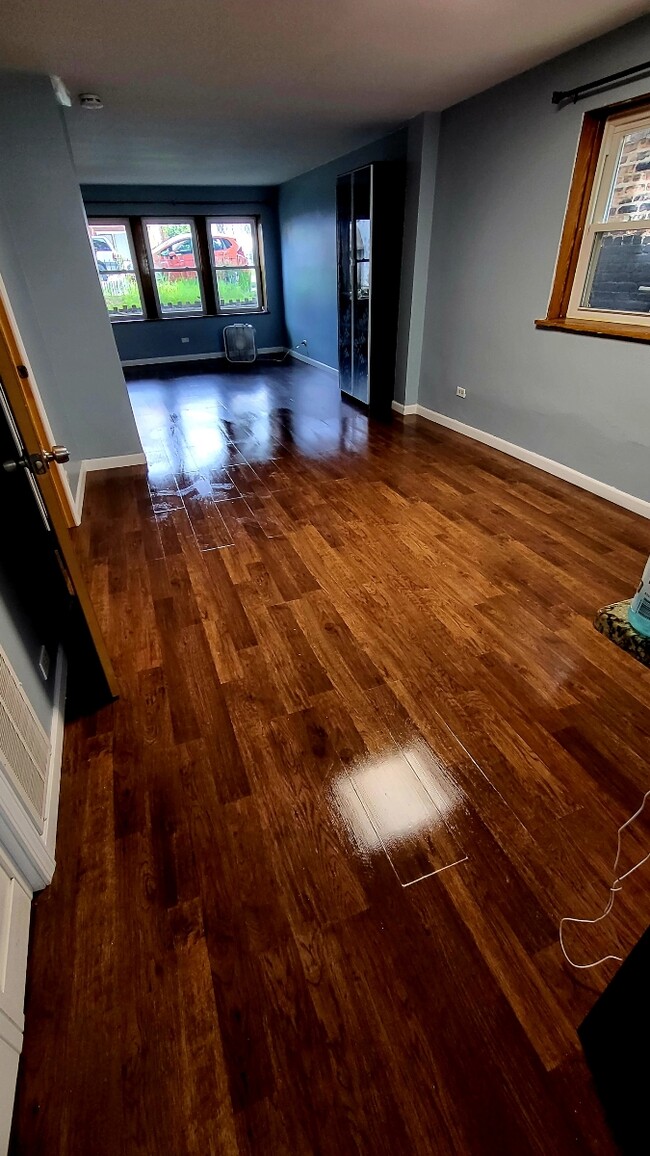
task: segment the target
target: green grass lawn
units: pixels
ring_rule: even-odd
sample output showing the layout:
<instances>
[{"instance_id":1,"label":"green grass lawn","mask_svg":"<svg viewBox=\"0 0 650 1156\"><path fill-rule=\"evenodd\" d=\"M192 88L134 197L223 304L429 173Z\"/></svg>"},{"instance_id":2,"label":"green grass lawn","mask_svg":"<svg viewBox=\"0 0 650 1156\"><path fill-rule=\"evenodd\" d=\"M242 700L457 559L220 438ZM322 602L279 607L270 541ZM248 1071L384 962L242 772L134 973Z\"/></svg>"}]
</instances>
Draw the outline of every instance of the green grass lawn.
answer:
<instances>
[{"instance_id":1,"label":"green grass lawn","mask_svg":"<svg viewBox=\"0 0 650 1156\"><path fill-rule=\"evenodd\" d=\"M187 276L176 273L157 273L158 291L162 308L171 311L177 308L201 310L201 296L198 275ZM143 311L137 280L133 274L120 274L119 278L109 277L101 282L105 301L110 314L116 316L136 310ZM252 273L248 270L233 270L232 274L219 272L219 297L222 305L257 305L256 289L252 282Z\"/></svg>"}]
</instances>

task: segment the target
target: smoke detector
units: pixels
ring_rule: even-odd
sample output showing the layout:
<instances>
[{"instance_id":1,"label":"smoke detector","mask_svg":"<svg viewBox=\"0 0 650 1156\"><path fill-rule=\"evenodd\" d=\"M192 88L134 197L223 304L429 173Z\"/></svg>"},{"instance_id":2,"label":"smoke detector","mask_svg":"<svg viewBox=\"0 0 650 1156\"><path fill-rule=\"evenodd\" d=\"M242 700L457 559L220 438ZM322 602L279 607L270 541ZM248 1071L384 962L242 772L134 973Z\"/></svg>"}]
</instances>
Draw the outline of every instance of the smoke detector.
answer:
<instances>
[{"instance_id":1,"label":"smoke detector","mask_svg":"<svg viewBox=\"0 0 650 1156\"><path fill-rule=\"evenodd\" d=\"M90 110L98 110L103 108L103 102L98 94L91 93L80 93L78 99L81 107Z\"/></svg>"}]
</instances>

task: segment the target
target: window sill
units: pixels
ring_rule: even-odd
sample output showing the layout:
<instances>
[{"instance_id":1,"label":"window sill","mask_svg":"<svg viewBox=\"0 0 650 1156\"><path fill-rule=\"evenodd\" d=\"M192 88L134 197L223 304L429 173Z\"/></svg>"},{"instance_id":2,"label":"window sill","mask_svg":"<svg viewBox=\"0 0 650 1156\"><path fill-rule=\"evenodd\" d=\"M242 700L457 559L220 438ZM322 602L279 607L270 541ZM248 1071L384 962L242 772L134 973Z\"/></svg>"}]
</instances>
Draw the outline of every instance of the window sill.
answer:
<instances>
[{"instance_id":1,"label":"window sill","mask_svg":"<svg viewBox=\"0 0 650 1156\"><path fill-rule=\"evenodd\" d=\"M648 342L650 341L650 326L636 325L628 323L607 322L564 317L566 318L547 318L535 320L536 328L555 330L573 333L626 340Z\"/></svg>"},{"instance_id":2,"label":"window sill","mask_svg":"<svg viewBox=\"0 0 650 1156\"><path fill-rule=\"evenodd\" d=\"M164 322L172 320L179 320L184 322L190 320L198 320L217 319L226 321L230 318L265 315L271 313L269 308L253 309L213 314L181 313L174 315L166 315L162 317L136 317L130 316L109 318L111 324L140 323Z\"/></svg>"}]
</instances>

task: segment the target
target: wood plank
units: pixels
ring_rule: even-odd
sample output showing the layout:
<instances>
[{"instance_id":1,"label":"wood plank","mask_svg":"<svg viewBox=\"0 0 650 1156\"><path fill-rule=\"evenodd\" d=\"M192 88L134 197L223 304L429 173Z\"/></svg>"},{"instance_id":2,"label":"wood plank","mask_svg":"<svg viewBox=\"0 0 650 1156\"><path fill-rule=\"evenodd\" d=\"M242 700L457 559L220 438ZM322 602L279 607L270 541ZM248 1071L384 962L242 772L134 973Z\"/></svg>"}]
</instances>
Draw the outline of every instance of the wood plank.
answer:
<instances>
[{"instance_id":1,"label":"wood plank","mask_svg":"<svg viewBox=\"0 0 650 1156\"><path fill-rule=\"evenodd\" d=\"M594 632L590 621L605 590L619 597L635 588L648 529L640 519L476 443L418 421L379 427L338 399L333 382L307 366L258 367L234 379L220 366L156 381L147 369L131 376L131 398L150 462L150 478L89 478L80 555L124 692L117 704L67 727L54 884L35 901L25 1040L14 1126L13 1152L100 1153L339 1156L344 1153L616 1155L577 1043L575 1028L616 968L572 972L556 942L562 915L595 916L607 902L618 825L638 807L645 785L650 719L650 675ZM571 948L585 960L618 945L627 952L650 920L650 865L632 876L607 924L571 928ZM179 416L189 406L215 442L211 460ZM626 865L648 844L647 823L626 837ZM269 413L256 413L255 392L264 387Z\"/></svg>"}]
</instances>

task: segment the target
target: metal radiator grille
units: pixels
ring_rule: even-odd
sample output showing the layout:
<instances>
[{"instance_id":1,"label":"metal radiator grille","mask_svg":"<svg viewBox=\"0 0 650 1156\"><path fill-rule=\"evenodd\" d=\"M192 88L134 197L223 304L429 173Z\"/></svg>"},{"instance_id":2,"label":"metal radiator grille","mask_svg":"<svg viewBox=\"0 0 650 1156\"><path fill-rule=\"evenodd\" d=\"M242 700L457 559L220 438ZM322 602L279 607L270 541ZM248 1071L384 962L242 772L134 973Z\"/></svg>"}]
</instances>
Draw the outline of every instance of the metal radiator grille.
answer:
<instances>
[{"instance_id":1,"label":"metal radiator grille","mask_svg":"<svg viewBox=\"0 0 650 1156\"><path fill-rule=\"evenodd\" d=\"M50 749L49 741L9 663L4 651L0 646L0 764L14 786L40 831L43 827Z\"/></svg>"}]
</instances>

